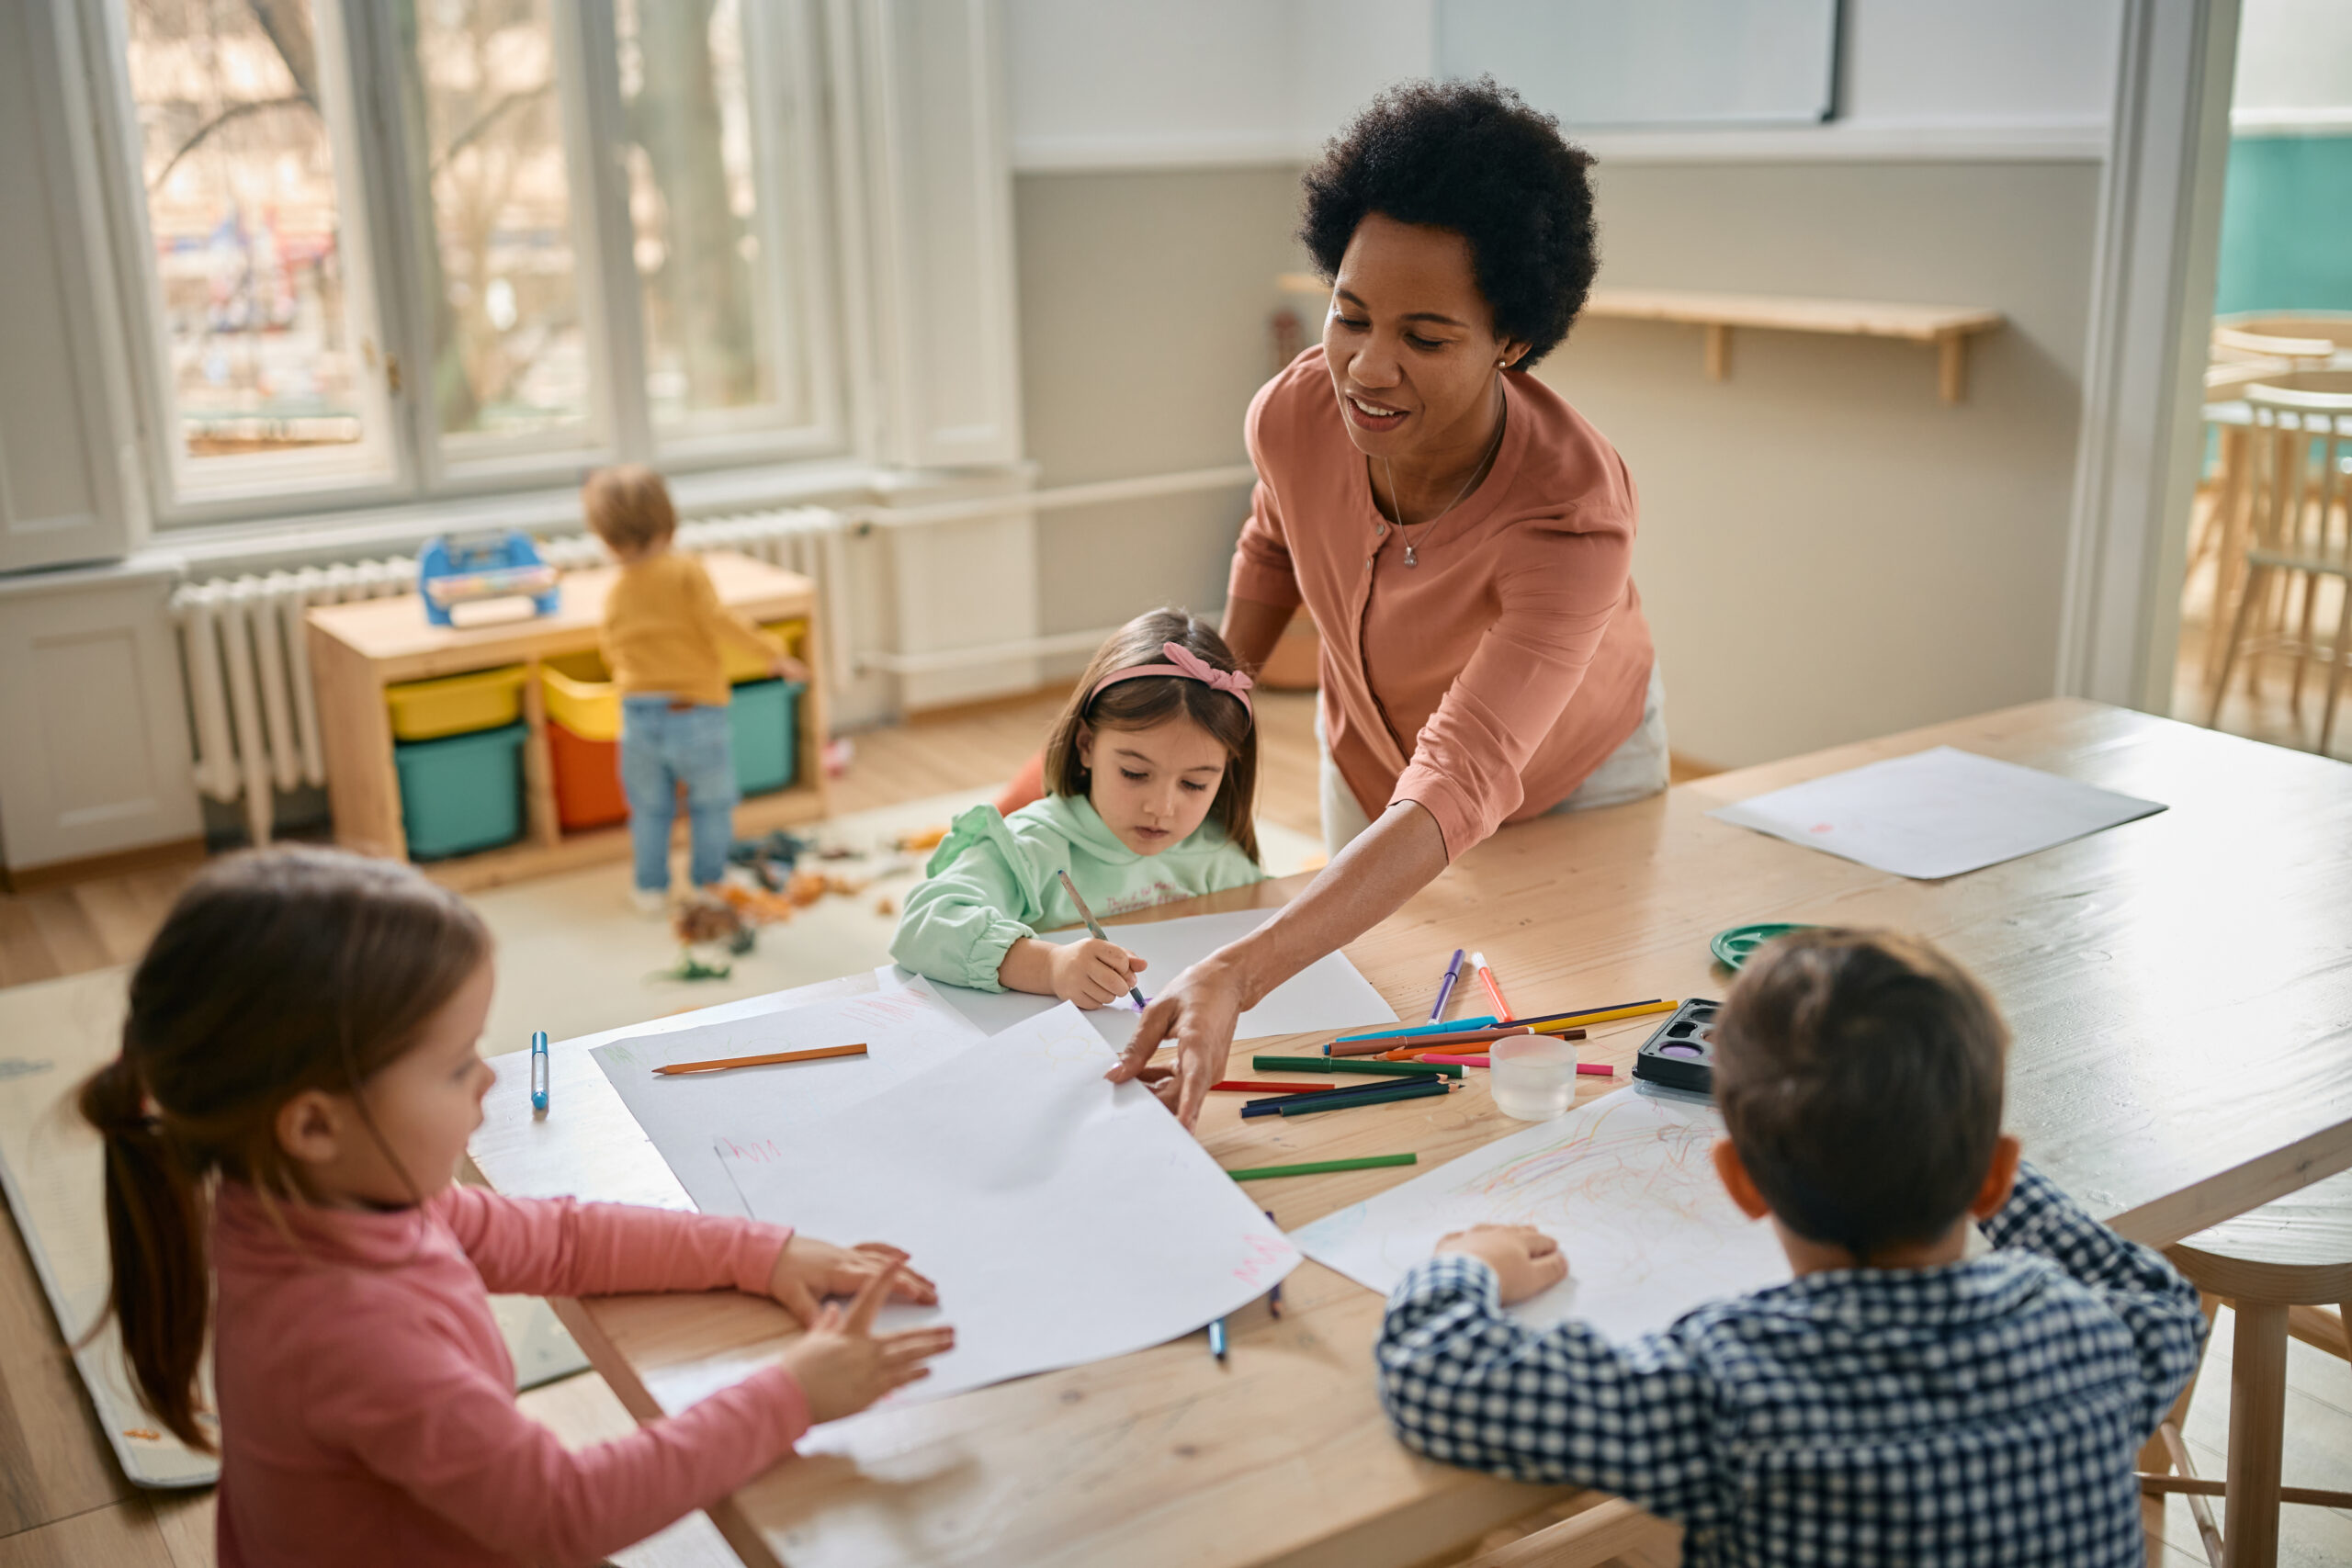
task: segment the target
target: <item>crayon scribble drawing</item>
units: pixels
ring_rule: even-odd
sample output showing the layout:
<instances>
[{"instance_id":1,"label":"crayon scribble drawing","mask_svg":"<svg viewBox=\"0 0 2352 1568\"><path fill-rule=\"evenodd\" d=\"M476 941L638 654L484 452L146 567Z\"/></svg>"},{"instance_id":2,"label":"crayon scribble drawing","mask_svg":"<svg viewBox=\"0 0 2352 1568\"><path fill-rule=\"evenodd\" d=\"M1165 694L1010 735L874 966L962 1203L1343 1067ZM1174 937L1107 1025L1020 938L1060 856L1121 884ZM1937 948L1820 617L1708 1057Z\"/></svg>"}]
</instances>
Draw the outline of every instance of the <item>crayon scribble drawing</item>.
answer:
<instances>
[{"instance_id":1,"label":"crayon scribble drawing","mask_svg":"<svg viewBox=\"0 0 2352 1568\"><path fill-rule=\"evenodd\" d=\"M1614 1335L1658 1328L1700 1303L1787 1279L1787 1265L1768 1225L1750 1222L1731 1203L1713 1171L1710 1151L1721 1125L1710 1106L1625 1089L1553 1122L1532 1126L1296 1234L1307 1255L1383 1292L1430 1255L1440 1236L1479 1224L1532 1224L1556 1238L1570 1260L1569 1280L1512 1310L1524 1320L1544 1325L1572 1315L1586 1317Z\"/></svg>"}]
</instances>

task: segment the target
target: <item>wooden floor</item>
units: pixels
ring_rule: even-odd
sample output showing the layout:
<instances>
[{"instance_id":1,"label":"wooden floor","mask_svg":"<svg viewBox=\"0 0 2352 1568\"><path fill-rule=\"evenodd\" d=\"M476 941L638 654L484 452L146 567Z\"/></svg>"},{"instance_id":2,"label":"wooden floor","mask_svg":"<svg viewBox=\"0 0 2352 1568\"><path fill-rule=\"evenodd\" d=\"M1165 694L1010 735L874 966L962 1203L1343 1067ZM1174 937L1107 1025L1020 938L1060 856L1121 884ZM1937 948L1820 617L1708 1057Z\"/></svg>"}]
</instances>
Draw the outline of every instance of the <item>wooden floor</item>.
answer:
<instances>
[{"instance_id":1,"label":"wooden floor","mask_svg":"<svg viewBox=\"0 0 2352 1568\"><path fill-rule=\"evenodd\" d=\"M143 1494L121 1479L70 1364L12 1222L0 1228L0 1568L214 1568L210 1494ZM854 737L854 760L835 784L835 810L853 813L1008 779L1036 749L1068 694L1052 691L924 716ZM0 895L0 987L133 962L194 869L194 862L20 896ZM2293 1361L2286 1466L2290 1484L2341 1484L2324 1477L2352 1472L2352 1373L2312 1352ZM1264 693L1261 699L1261 812L1266 819L1310 835L1318 831L1312 694ZM574 1445L627 1432L630 1420L601 1380L591 1372L524 1395L524 1406ZM615 1560L635 1568L734 1568L735 1559L699 1514ZM2352 1519L2324 1510L2288 1510L2288 1562L2352 1562ZM2151 1560L2171 1565L2201 1561L2184 1510L2173 1523L2152 1512ZM2227 1375L2206 1378L2191 1440L2225 1428ZM1622 1568L1660 1568L1672 1555L1621 1559ZM2199 1461L2218 1474L2221 1455L2199 1441ZM1677 781L1709 771L1677 761ZM1479 1544L1489 1551L1512 1537L1504 1529Z\"/></svg>"}]
</instances>

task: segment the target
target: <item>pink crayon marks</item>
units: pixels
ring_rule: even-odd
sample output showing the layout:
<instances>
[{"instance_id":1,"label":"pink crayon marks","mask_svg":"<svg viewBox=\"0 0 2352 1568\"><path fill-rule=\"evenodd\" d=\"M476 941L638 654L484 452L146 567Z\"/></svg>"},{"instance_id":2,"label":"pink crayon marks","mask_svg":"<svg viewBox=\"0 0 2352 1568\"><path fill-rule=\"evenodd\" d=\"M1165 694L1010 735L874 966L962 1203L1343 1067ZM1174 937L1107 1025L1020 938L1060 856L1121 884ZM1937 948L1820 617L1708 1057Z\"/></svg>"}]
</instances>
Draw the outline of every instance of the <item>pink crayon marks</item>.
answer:
<instances>
[{"instance_id":1,"label":"pink crayon marks","mask_svg":"<svg viewBox=\"0 0 2352 1568\"><path fill-rule=\"evenodd\" d=\"M1284 1239L1251 1234L1244 1239L1250 1256L1234 1269L1234 1277L1242 1283L1254 1289L1271 1282L1270 1276L1278 1277L1281 1270L1295 1258L1295 1250Z\"/></svg>"}]
</instances>

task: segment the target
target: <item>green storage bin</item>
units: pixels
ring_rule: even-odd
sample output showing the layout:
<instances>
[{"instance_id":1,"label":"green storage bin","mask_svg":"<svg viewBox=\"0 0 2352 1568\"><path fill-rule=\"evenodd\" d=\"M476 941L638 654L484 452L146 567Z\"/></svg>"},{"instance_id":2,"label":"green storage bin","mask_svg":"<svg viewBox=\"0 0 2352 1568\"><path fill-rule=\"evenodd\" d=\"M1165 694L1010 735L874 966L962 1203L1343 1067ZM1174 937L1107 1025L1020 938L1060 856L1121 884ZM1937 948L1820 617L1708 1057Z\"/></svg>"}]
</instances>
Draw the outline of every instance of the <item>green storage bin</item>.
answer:
<instances>
[{"instance_id":1,"label":"green storage bin","mask_svg":"<svg viewBox=\"0 0 2352 1568\"><path fill-rule=\"evenodd\" d=\"M402 819L411 857L422 862L493 848L517 840L523 831L521 750L526 739L526 726L519 723L433 740L395 744L394 758L400 786Z\"/></svg>"},{"instance_id":2,"label":"green storage bin","mask_svg":"<svg viewBox=\"0 0 2352 1568\"><path fill-rule=\"evenodd\" d=\"M773 679L735 685L730 701L730 738L739 792L746 796L784 789L796 774L797 700L805 686L802 682Z\"/></svg>"}]
</instances>

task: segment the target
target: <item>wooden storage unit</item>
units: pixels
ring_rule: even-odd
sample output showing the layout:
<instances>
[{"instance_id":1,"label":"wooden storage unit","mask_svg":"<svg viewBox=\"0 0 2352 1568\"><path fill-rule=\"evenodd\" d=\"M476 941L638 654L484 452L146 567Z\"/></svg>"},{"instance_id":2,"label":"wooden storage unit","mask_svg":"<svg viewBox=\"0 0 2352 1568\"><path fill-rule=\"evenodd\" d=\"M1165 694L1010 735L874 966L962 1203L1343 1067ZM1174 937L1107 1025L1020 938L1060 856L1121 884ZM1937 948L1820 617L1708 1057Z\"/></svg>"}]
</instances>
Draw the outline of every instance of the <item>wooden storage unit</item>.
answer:
<instances>
[{"instance_id":1,"label":"wooden storage unit","mask_svg":"<svg viewBox=\"0 0 2352 1568\"><path fill-rule=\"evenodd\" d=\"M414 595L321 606L307 612L307 650L316 690L336 843L364 853L405 857L406 849L385 686L517 663L527 667L522 692L527 735L523 753L526 832L519 843L426 864L428 874L453 887L471 889L629 855L627 825L567 833L557 823L539 661L597 649L605 599L620 569L600 568L564 575L560 609L552 615L468 627L433 627ZM798 701L797 780L784 790L744 799L736 810L737 833L747 836L821 818L830 807L822 764L826 706L811 651L820 646L817 599L810 580L729 551L702 556L721 603L759 623L804 618L809 629L798 651L813 667L809 685ZM682 813L675 830L682 842L687 827Z\"/></svg>"}]
</instances>

